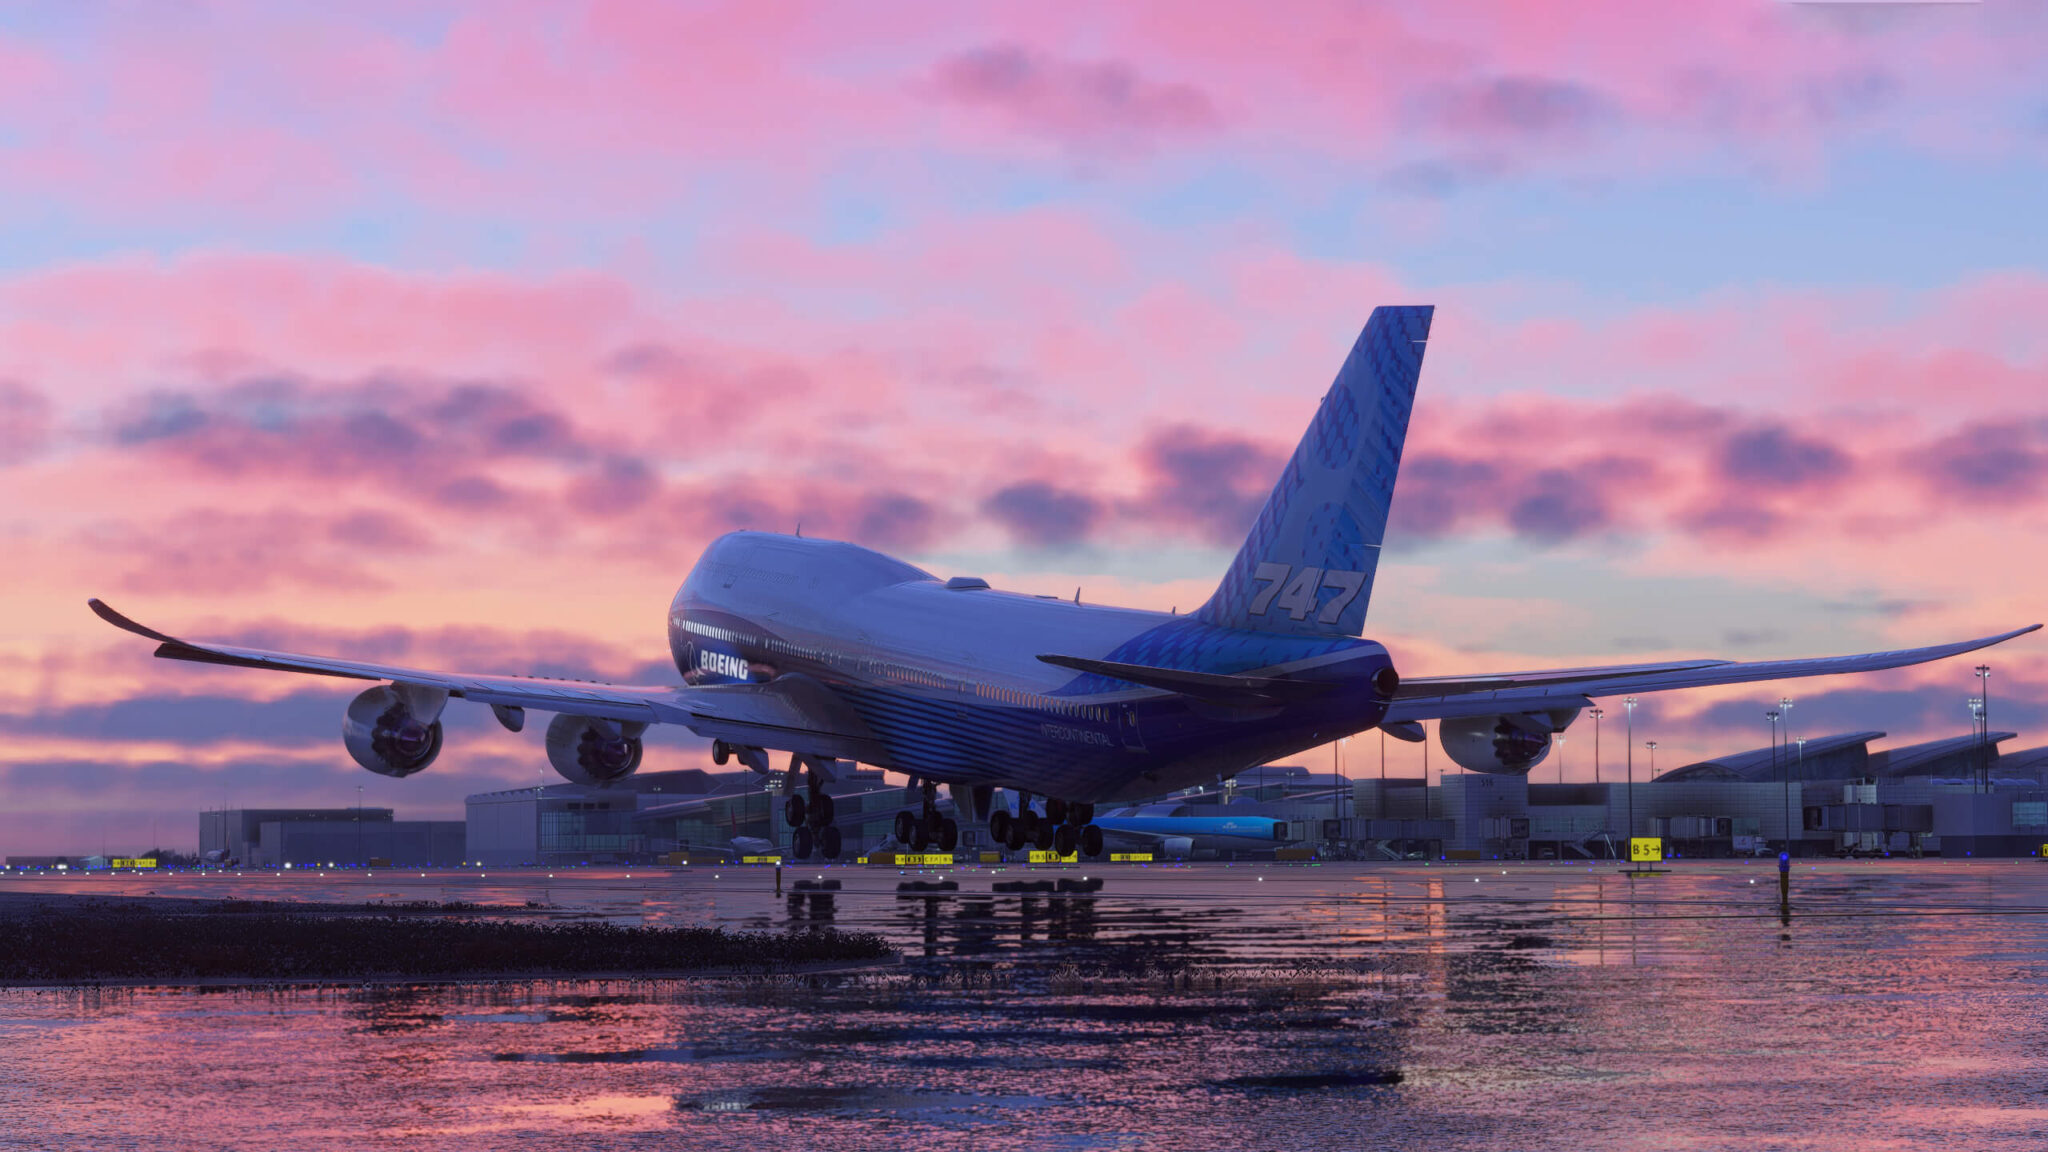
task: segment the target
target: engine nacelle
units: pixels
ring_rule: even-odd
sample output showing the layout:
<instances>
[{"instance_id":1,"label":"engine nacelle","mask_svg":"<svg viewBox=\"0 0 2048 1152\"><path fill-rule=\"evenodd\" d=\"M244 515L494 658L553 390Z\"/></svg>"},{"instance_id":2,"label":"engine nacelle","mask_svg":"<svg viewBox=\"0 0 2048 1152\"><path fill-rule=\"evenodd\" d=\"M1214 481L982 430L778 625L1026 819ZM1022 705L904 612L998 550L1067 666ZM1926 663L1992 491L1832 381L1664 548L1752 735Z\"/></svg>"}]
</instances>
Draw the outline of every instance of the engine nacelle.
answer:
<instances>
[{"instance_id":1,"label":"engine nacelle","mask_svg":"<svg viewBox=\"0 0 2048 1152\"><path fill-rule=\"evenodd\" d=\"M1161 855L1166 858L1179 859L1185 859L1192 855L1193 849L1193 839L1189 837L1165 837L1160 843Z\"/></svg>"},{"instance_id":2,"label":"engine nacelle","mask_svg":"<svg viewBox=\"0 0 2048 1152\"><path fill-rule=\"evenodd\" d=\"M546 749L550 764L563 777L571 782L588 786L609 785L630 776L640 765L644 750L641 736L647 725L563 714L555 717L547 730Z\"/></svg>"},{"instance_id":3,"label":"engine nacelle","mask_svg":"<svg viewBox=\"0 0 2048 1152\"><path fill-rule=\"evenodd\" d=\"M1439 741L1446 754L1463 769L1490 774L1526 775L1546 758L1552 746L1552 735L1563 730L1577 714L1578 709L1563 709L1544 712L1498 714L1442 720L1439 724Z\"/></svg>"},{"instance_id":4,"label":"engine nacelle","mask_svg":"<svg viewBox=\"0 0 2048 1152\"><path fill-rule=\"evenodd\" d=\"M407 777L429 766L442 748L443 732L440 716L448 698L445 690L410 684L391 684L369 688L352 700L346 711L343 727L344 744L353 759L364 768L377 774L398 778Z\"/></svg>"}]
</instances>

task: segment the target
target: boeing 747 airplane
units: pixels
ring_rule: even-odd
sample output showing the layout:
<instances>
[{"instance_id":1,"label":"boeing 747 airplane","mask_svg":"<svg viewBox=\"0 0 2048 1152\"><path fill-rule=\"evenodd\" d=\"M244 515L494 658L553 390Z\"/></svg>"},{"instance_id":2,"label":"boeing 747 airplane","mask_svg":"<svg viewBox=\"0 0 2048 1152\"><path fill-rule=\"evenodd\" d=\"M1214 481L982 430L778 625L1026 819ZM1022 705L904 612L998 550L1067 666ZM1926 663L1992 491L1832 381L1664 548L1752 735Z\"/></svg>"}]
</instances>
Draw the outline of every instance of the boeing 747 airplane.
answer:
<instances>
[{"instance_id":1,"label":"boeing 747 airplane","mask_svg":"<svg viewBox=\"0 0 2048 1152\"><path fill-rule=\"evenodd\" d=\"M770 773L769 750L790 753L784 805L797 856L837 857L841 844L826 783L847 760L908 774L923 802L897 815L897 837L915 848L953 849L959 830L938 799L947 784L961 819L990 821L995 787L1022 794L1014 819L1006 805L989 830L1001 842L1096 855L1104 848L1093 806L1202 784L1376 726L1408 741L1424 740L1423 721L1439 720L1438 739L1454 763L1472 771L1526 775L1594 697L1895 668L1978 650L2041 627L1932 647L1830 658L1744 662L1704 660L1404 679L1384 645L1361 638L1434 309L1403 305L1375 309L1214 595L1190 615L1163 614L997 590L969 574L944 578L855 544L742 530L712 541L668 607L667 638L684 685L636 687L438 671L187 641L147 628L94 599L90 607L109 623L156 641L158 657L376 681L347 706L342 735L350 755L368 771L401 778L428 768L442 749L442 711L452 697L488 705L506 729L521 731L528 708L553 713L544 741L550 764L569 781L601 787L637 770L648 725L677 723L713 741L713 758Z\"/></svg>"}]
</instances>

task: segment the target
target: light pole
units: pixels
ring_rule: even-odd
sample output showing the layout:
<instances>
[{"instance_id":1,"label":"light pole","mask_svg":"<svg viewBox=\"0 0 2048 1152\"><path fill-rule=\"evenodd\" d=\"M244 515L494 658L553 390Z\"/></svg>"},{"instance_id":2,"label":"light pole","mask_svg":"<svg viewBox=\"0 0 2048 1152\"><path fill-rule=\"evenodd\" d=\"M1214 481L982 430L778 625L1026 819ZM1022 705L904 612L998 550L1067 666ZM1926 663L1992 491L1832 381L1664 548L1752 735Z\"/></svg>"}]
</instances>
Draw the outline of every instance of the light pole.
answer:
<instances>
[{"instance_id":1,"label":"light pole","mask_svg":"<svg viewBox=\"0 0 2048 1152\"><path fill-rule=\"evenodd\" d=\"M1766 711L1765 716L1771 727L1771 749L1773 774L1780 776L1784 786L1783 816L1784 826L1785 852L1789 855L1791 848L1791 837L1789 791L1789 776L1782 771L1779 752L1777 725L1780 715L1779 710L1771 709Z\"/></svg>"},{"instance_id":2,"label":"light pole","mask_svg":"<svg viewBox=\"0 0 2048 1152\"><path fill-rule=\"evenodd\" d=\"M1626 717L1625 736L1626 751L1625 755L1627 778L1625 793L1626 817L1625 839L1630 845L1631 864L1633 865L1633 846L1634 830L1632 797L1633 775L1632 771L1633 733L1632 719L1634 711L1639 702L1638 698L1631 696L1624 699Z\"/></svg>"},{"instance_id":3,"label":"light pole","mask_svg":"<svg viewBox=\"0 0 2048 1152\"><path fill-rule=\"evenodd\" d=\"M1980 773L1982 781L1982 791L1988 792L1989 762L1991 758L1991 743L1989 739L1988 702L1988 680L1991 670L1987 663L1975 667L1975 672L1980 681L1980 709L1983 733L1980 748Z\"/></svg>"},{"instance_id":4,"label":"light pole","mask_svg":"<svg viewBox=\"0 0 2048 1152\"><path fill-rule=\"evenodd\" d=\"M1348 779L1344 772L1341 753L1343 745L1348 744L1350 737L1346 736L1339 739L1336 743L1338 750L1336 756L1338 771L1338 791L1335 805L1338 821L1338 839L1340 844L1345 842L1344 815L1344 799L1349 794Z\"/></svg>"},{"instance_id":5,"label":"light pole","mask_svg":"<svg viewBox=\"0 0 2048 1152\"><path fill-rule=\"evenodd\" d=\"M1794 702L1791 698L1781 697L1778 703L1783 730L1780 747L1792 741L1792 737L1790 721ZM1792 767L1788 764L1787 769L1789 775Z\"/></svg>"},{"instance_id":6,"label":"light pole","mask_svg":"<svg viewBox=\"0 0 2048 1152\"><path fill-rule=\"evenodd\" d=\"M362 837L363 786L359 784L355 787L358 794L358 800L355 819L357 838L356 862L359 867L363 863Z\"/></svg>"},{"instance_id":7,"label":"light pole","mask_svg":"<svg viewBox=\"0 0 2048 1152\"><path fill-rule=\"evenodd\" d=\"M1790 717L1794 702L1790 697L1781 697L1779 703L1779 711L1783 726L1783 738L1780 744L1781 751L1784 744L1791 741ZM1787 784L1786 789L1789 799L1789 785L1795 777L1792 764L1786 764Z\"/></svg>"},{"instance_id":8,"label":"light pole","mask_svg":"<svg viewBox=\"0 0 2048 1152\"><path fill-rule=\"evenodd\" d=\"M1983 702L1981 697L1966 697L1966 705L1971 717L1973 740L1981 742L1983 729L1982 717L1983 713Z\"/></svg>"},{"instance_id":9,"label":"light pole","mask_svg":"<svg viewBox=\"0 0 2048 1152\"><path fill-rule=\"evenodd\" d=\"M1654 753L1659 744L1655 740L1645 742L1650 754L1650 766L1653 782L1657 777L1657 772L1655 766L1655 758Z\"/></svg>"},{"instance_id":10,"label":"light pole","mask_svg":"<svg viewBox=\"0 0 2048 1152\"><path fill-rule=\"evenodd\" d=\"M1600 783L1600 722L1604 714L1604 710L1596 706L1589 713L1594 722L1595 728L1595 750L1594 754L1595 778L1595 784Z\"/></svg>"}]
</instances>

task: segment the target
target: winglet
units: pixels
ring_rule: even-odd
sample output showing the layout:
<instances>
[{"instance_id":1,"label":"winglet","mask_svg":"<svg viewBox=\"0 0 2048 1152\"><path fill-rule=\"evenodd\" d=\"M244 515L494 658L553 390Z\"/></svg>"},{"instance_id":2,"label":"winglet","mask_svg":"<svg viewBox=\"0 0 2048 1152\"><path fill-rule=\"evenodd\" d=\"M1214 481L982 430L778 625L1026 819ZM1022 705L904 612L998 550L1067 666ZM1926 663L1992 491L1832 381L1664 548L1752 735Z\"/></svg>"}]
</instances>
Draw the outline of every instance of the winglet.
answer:
<instances>
[{"instance_id":1,"label":"winglet","mask_svg":"<svg viewBox=\"0 0 2048 1152\"><path fill-rule=\"evenodd\" d=\"M159 641L163 643L189 647L185 642L147 627L123 615L98 598L90 598L88 604L92 611L103 620L125 631Z\"/></svg>"}]
</instances>

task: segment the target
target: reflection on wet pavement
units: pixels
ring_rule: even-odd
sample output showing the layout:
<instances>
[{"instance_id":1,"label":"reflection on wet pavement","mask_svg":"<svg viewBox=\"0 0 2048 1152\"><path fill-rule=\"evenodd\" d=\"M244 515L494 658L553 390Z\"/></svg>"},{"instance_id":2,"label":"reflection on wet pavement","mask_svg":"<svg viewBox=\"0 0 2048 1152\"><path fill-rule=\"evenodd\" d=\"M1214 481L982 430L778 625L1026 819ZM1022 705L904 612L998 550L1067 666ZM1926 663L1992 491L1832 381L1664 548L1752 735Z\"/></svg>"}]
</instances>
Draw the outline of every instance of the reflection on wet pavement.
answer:
<instances>
[{"instance_id":1,"label":"reflection on wet pavement","mask_svg":"<svg viewBox=\"0 0 2048 1152\"><path fill-rule=\"evenodd\" d=\"M23 990L0 991L0 1148L192 1145L196 1147L686 1147L1265 1148L1364 1146L1454 1148L2039 1148L2048 1129L2048 1009L2038 991L2048 970L2048 864L1833 862L1799 870L1791 925L1778 920L1774 868L1753 864L1686 865L1650 880L1557 865L1153 868L1102 872L809 870L710 871L199 877L0 882L0 889L312 900L464 900L530 915L816 931L882 931L905 953L901 965L760 980L561 982L337 988Z\"/></svg>"}]
</instances>

